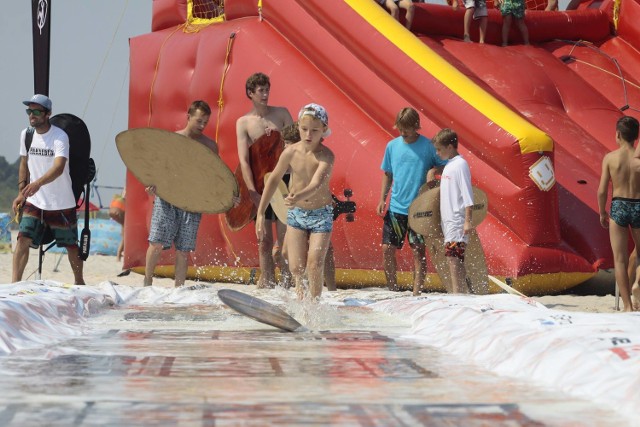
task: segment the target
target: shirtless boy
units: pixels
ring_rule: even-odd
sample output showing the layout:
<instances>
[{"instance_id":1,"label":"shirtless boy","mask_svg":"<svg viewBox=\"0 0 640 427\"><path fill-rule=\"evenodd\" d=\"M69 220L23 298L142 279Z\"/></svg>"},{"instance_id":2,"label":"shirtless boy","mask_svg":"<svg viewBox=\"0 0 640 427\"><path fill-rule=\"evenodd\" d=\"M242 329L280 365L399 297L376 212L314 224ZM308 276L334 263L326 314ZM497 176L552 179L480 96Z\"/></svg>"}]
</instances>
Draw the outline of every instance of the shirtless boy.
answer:
<instances>
[{"instance_id":1,"label":"shirtless boy","mask_svg":"<svg viewBox=\"0 0 640 427\"><path fill-rule=\"evenodd\" d=\"M294 121L286 108L269 106L270 82L269 77L262 73L255 73L247 79L245 89L247 97L251 100L253 107L248 113L238 119L236 123L237 147L243 178L247 186L251 200L257 207L260 203L261 196L256 190L250 163L249 148L256 140L264 135L269 135L272 130L279 131ZM275 222L279 240L283 240L286 227L278 221L271 208L269 208L266 215L267 225L264 230L264 236L258 239L259 249L259 261L261 273L258 283L259 288L275 286L275 266L272 256L272 251L274 243L273 234L273 223Z\"/></svg>"},{"instance_id":2,"label":"shirtless boy","mask_svg":"<svg viewBox=\"0 0 640 427\"><path fill-rule=\"evenodd\" d=\"M201 213L187 212L167 202L156 195L153 208L149 238L149 246L146 256L144 286L151 286L155 267L163 250L171 247L172 243L175 244L176 253L175 257L175 287L183 286L186 278L188 253L195 250L196 239L201 217ZM209 105L203 101L194 101L188 110L186 127L175 132L200 142L211 150L218 155L218 147L216 142L204 135L203 132L208 123L211 112ZM145 188L148 194L155 194L155 186L151 185Z\"/></svg>"},{"instance_id":3,"label":"shirtless boy","mask_svg":"<svg viewBox=\"0 0 640 427\"><path fill-rule=\"evenodd\" d=\"M616 142L620 148L605 155L602 164L602 171L600 183L598 190L598 203L600 215L600 223L605 228L609 227L609 232L614 260L615 278L619 288L625 311L640 310L640 290L638 283L638 273L632 290L627 273L629 256L628 251L628 235L629 231L637 248L640 241L640 171L632 167L634 155L634 143L638 139L639 125L637 119L626 116L619 119L616 125ZM612 198L610 215L606 210L609 182L612 182ZM632 291L635 298L632 304L631 295Z\"/></svg>"},{"instance_id":4,"label":"shirtless boy","mask_svg":"<svg viewBox=\"0 0 640 427\"><path fill-rule=\"evenodd\" d=\"M334 161L334 153L321 142L330 134L327 112L322 106L315 104L307 104L300 112L298 118L301 142L286 147L266 184L262 199L259 204L256 222L256 232L258 239L262 239L265 233L265 212L279 182L289 169L291 174L289 193L285 199L285 203L289 209L287 220L287 240L289 264L294 280L298 298L303 299L307 294L313 299L321 295L324 278L323 270L325 258L330 242L333 223L333 208L329 181ZM306 272L309 289L305 289L303 278Z\"/></svg>"}]
</instances>

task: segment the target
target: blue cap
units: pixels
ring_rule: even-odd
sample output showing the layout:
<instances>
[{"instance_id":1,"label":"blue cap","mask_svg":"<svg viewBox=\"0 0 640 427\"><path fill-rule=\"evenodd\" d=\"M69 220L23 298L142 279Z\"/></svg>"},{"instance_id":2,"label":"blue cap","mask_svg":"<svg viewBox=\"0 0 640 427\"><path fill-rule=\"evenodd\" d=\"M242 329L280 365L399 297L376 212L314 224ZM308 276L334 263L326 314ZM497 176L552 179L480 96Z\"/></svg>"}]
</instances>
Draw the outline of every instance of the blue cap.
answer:
<instances>
[{"instance_id":1,"label":"blue cap","mask_svg":"<svg viewBox=\"0 0 640 427\"><path fill-rule=\"evenodd\" d=\"M29 106L29 104L36 104L40 105L46 109L46 110L51 111L52 109L52 101L47 96L40 94L36 94L29 100L23 101L23 105Z\"/></svg>"}]
</instances>

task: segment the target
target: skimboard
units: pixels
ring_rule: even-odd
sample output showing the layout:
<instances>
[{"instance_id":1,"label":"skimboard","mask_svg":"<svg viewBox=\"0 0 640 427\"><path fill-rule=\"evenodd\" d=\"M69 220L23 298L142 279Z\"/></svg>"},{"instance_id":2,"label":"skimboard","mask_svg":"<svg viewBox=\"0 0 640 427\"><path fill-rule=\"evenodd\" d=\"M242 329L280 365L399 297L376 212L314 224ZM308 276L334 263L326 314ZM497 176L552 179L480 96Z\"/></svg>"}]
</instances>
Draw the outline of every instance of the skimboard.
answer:
<instances>
[{"instance_id":1,"label":"skimboard","mask_svg":"<svg viewBox=\"0 0 640 427\"><path fill-rule=\"evenodd\" d=\"M526 298L527 296L518 291L504 282L491 275L487 275L490 281L498 286L508 293Z\"/></svg>"},{"instance_id":2,"label":"skimboard","mask_svg":"<svg viewBox=\"0 0 640 427\"><path fill-rule=\"evenodd\" d=\"M228 211L233 205L233 198L238 195L238 184L231 171L218 155L202 144L192 139L174 132L152 128L140 128L121 132L116 137L116 144L120 155L126 166L144 186L156 186L156 194L164 200L185 211L205 213L219 213Z\"/></svg>"},{"instance_id":3,"label":"skimboard","mask_svg":"<svg viewBox=\"0 0 640 427\"><path fill-rule=\"evenodd\" d=\"M278 186L273 195L271 199L270 204L275 214L280 221L285 224L287 223L287 217L288 209L284 203L284 199L289 193L287 186L284 181L280 180ZM265 185L271 174L270 172L264 175L264 181Z\"/></svg>"},{"instance_id":4,"label":"skimboard","mask_svg":"<svg viewBox=\"0 0 640 427\"><path fill-rule=\"evenodd\" d=\"M264 188L264 177L266 173L273 171L284 148L283 142L278 131L272 130L268 135L266 134L257 139L249 148L249 160L253 176L256 191L261 194ZM243 177L240 165L238 165L234 174L239 186L240 201L238 205L227 211L225 215L226 223L230 230L237 231L241 229L256 218L257 210L257 206L255 206L249 196L249 192Z\"/></svg>"},{"instance_id":5,"label":"skimboard","mask_svg":"<svg viewBox=\"0 0 640 427\"><path fill-rule=\"evenodd\" d=\"M440 204L440 187L431 182L422 186L417 196L410 206L408 218L409 226L416 232L426 237L426 248L432 263L448 292L451 291L451 279L448 261L444 254L444 238L441 227ZM467 273L467 283L471 292L482 294L487 293L487 269L483 249L478 235L474 231L469 238L469 242L465 251L465 265ZM474 227L481 223L486 216L488 204L486 195L483 191L473 187L474 200L472 222Z\"/></svg>"},{"instance_id":6,"label":"skimboard","mask_svg":"<svg viewBox=\"0 0 640 427\"><path fill-rule=\"evenodd\" d=\"M222 302L234 310L259 322L290 332L305 330L303 326L283 310L265 301L241 292L229 289L222 289L218 291L218 296Z\"/></svg>"}]
</instances>

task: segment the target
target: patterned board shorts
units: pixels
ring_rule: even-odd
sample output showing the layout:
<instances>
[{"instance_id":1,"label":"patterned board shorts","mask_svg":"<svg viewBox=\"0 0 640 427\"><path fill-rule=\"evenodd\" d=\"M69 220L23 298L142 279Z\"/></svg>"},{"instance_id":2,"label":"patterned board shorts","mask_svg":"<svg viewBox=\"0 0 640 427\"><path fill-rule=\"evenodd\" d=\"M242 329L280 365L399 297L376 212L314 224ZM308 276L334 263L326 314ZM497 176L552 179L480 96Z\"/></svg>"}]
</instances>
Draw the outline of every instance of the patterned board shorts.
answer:
<instances>
[{"instance_id":1,"label":"patterned board shorts","mask_svg":"<svg viewBox=\"0 0 640 427\"><path fill-rule=\"evenodd\" d=\"M77 230L77 217L75 208L62 210L48 211L42 210L27 202L23 209L22 218L20 222L18 238L23 237L32 238L32 246L36 247L43 243L45 244L50 242L52 237L56 242L56 246L61 247L77 246L78 235ZM50 231L47 231L47 225Z\"/></svg>"},{"instance_id":2,"label":"patterned board shorts","mask_svg":"<svg viewBox=\"0 0 640 427\"><path fill-rule=\"evenodd\" d=\"M425 241L423 236L410 229L408 225L408 215L387 211L384 218L382 241L383 244L389 244L399 249L403 247L405 236L407 236L410 246L412 247L416 245L424 245Z\"/></svg>"},{"instance_id":3,"label":"patterned board shorts","mask_svg":"<svg viewBox=\"0 0 640 427\"><path fill-rule=\"evenodd\" d=\"M287 216L287 225L297 229L303 230L312 233L328 233L332 231L333 221L333 205L326 205L326 206L312 210L295 207L293 209L289 209Z\"/></svg>"},{"instance_id":4,"label":"patterned board shorts","mask_svg":"<svg viewBox=\"0 0 640 427\"><path fill-rule=\"evenodd\" d=\"M501 15L503 16L512 15L515 19L520 19L524 18L525 14L525 2L520 0L504 0L500 8Z\"/></svg>"},{"instance_id":5,"label":"patterned board shorts","mask_svg":"<svg viewBox=\"0 0 640 427\"><path fill-rule=\"evenodd\" d=\"M464 262L465 255L466 243L464 242L445 242L445 257L454 257L459 259Z\"/></svg>"},{"instance_id":6,"label":"patterned board shorts","mask_svg":"<svg viewBox=\"0 0 640 427\"><path fill-rule=\"evenodd\" d=\"M617 225L623 227L640 228L640 200L615 197L612 199L610 217Z\"/></svg>"},{"instance_id":7,"label":"patterned board shorts","mask_svg":"<svg viewBox=\"0 0 640 427\"><path fill-rule=\"evenodd\" d=\"M151 243L161 243L164 249L169 249L173 242L177 251L188 252L195 250L197 234L201 218L201 214L184 211L156 196L154 203L152 215L150 231L148 241Z\"/></svg>"}]
</instances>

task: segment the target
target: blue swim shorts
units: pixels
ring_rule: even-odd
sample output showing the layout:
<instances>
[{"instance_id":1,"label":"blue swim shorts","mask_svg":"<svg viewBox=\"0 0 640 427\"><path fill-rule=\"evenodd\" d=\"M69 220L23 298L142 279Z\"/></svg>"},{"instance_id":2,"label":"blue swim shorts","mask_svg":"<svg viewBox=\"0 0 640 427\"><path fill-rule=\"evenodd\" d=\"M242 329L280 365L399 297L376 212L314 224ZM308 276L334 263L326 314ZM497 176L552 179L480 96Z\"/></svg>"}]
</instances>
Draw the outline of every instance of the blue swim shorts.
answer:
<instances>
[{"instance_id":1,"label":"blue swim shorts","mask_svg":"<svg viewBox=\"0 0 640 427\"><path fill-rule=\"evenodd\" d=\"M328 233L332 231L333 219L333 205L326 205L326 206L312 210L295 207L289 210L287 216L287 225L297 229L303 230L312 233Z\"/></svg>"},{"instance_id":2,"label":"blue swim shorts","mask_svg":"<svg viewBox=\"0 0 640 427\"><path fill-rule=\"evenodd\" d=\"M640 200L615 197L612 199L610 217L617 225L623 227L640 228Z\"/></svg>"}]
</instances>

